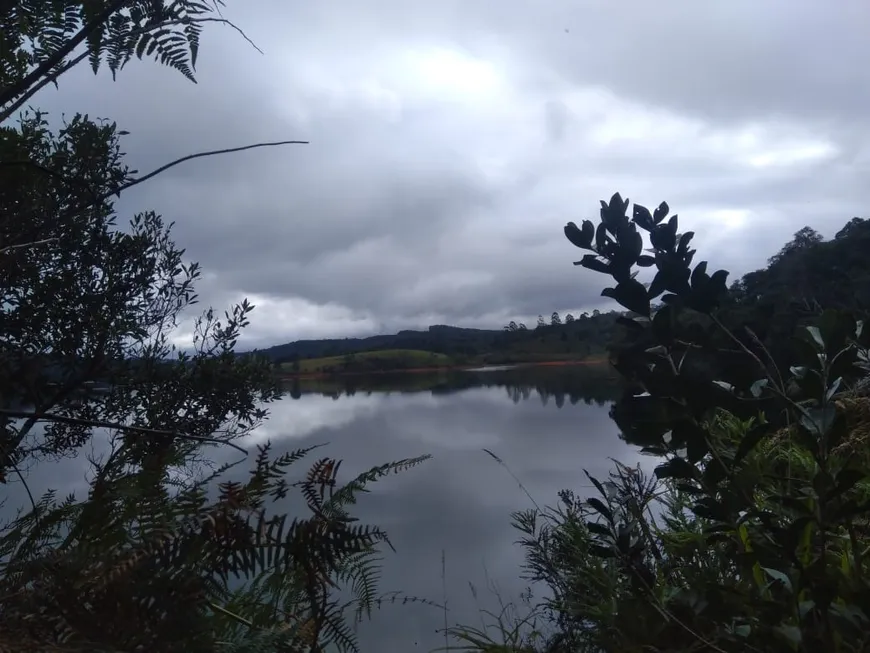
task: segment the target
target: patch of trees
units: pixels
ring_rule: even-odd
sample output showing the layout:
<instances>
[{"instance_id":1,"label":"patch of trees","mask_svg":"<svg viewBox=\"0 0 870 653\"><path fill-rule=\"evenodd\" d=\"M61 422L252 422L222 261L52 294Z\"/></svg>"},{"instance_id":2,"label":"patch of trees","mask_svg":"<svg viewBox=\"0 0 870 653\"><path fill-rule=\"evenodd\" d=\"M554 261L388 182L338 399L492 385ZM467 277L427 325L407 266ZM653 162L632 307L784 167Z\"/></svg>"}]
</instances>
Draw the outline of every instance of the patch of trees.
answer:
<instances>
[{"instance_id":1,"label":"patch of trees","mask_svg":"<svg viewBox=\"0 0 870 653\"><path fill-rule=\"evenodd\" d=\"M527 353L552 354L554 358L562 357L579 358L598 355L606 352L607 346L612 337L617 320L625 311L613 311L602 313L596 309L591 315L585 312L576 318L570 312L563 319L558 312L553 312L547 321L543 315L539 316L534 329L528 329L525 324L512 321L503 328L501 339L495 351L507 351L517 354Z\"/></svg>"},{"instance_id":2,"label":"patch of trees","mask_svg":"<svg viewBox=\"0 0 870 653\"><path fill-rule=\"evenodd\" d=\"M440 325L435 325L424 331L404 330L397 333L360 338L309 340L302 340L262 349L258 353L280 363L290 362L296 357L301 359L322 358L363 352L399 349L428 351L453 356L459 355L473 356L491 347L494 338L500 335L498 331L463 328Z\"/></svg>"},{"instance_id":3,"label":"patch of trees","mask_svg":"<svg viewBox=\"0 0 870 653\"><path fill-rule=\"evenodd\" d=\"M572 357L580 357L604 352L613 332L613 328L621 311L602 313L596 310L592 315L584 313L578 318L566 314L564 321L554 312L558 322L542 322L536 329L528 329L524 324L512 322L501 330L470 329L440 325L430 327L425 331L406 330L395 334L358 338L311 340L298 341L263 349L256 352L279 364L289 363L294 360L329 357L397 349L421 350L447 355L459 362L480 360L496 353L503 359L512 354L518 361L523 359L522 354L551 355L554 359L568 354Z\"/></svg>"}]
</instances>

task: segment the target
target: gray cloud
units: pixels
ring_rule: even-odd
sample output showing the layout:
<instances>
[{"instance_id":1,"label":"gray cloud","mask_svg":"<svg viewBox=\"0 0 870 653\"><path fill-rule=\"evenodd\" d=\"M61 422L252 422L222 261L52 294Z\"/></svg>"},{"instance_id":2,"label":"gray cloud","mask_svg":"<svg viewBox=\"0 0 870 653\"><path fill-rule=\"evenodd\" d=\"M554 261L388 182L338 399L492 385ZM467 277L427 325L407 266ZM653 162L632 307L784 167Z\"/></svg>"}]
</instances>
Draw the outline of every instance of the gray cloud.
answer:
<instances>
[{"instance_id":1,"label":"gray cloud","mask_svg":"<svg viewBox=\"0 0 870 653\"><path fill-rule=\"evenodd\" d=\"M347 335L445 322L486 327L544 312L604 308L599 293L606 279L569 265L578 256L560 234L563 222L596 216L598 200L616 191L650 206L666 199L697 238L700 256L738 275L761 264L805 223L830 236L867 203L864 180L870 169L870 126L865 115L870 76L864 64L870 54L863 32L870 10L852 3L829 7L810 2L703 6L688 3L615 5L597 2L542 6L526 2L427 3L305 4L274 1L237 5L232 15L266 53L261 56L232 31L210 30L203 45L198 86L154 64L132 64L114 83L83 68L67 76L59 91L43 91L37 103L54 112L79 110L110 117L132 132L125 142L131 165L143 171L190 152L284 139L309 140L311 144L258 150L189 162L131 191L118 205L123 213L154 208L176 223L176 239L209 275L200 288L204 300L222 304L248 295L260 306L245 344L261 346L300 337Z\"/></svg>"}]
</instances>

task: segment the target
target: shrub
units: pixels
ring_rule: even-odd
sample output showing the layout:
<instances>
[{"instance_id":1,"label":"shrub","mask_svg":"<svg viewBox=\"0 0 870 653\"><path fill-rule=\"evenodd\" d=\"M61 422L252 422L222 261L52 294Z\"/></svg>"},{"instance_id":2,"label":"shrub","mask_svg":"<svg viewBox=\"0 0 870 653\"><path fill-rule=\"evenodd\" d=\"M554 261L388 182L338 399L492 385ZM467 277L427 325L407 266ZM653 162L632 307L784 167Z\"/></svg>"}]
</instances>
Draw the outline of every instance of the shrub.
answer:
<instances>
[{"instance_id":1,"label":"shrub","mask_svg":"<svg viewBox=\"0 0 870 653\"><path fill-rule=\"evenodd\" d=\"M529 578L544 583L551 596L540 605L558 628L542 649L553 651L861 651L870 648L870 587L868 583L870 459L865 443L870 427L870 400L865 394L870 336L862 321L844 311L825 311L812 326L800 328L790 350L793 358L787 370L780 369L751 331L734 332L724 321L720 305L727 294L725 270L708 274L706 260L693 266L692 232L678 234L678 220L664 202L653 212L637 204L628 218L629 202L618 195L601 204L601 223L567 224L565 234L574 245L590 252L575 264L613 278L615 284L602 291L633 313L619 319L623 334L611 349L611 361L630 386L611 412L625 440L662 459L652 478L620 464L605 482L590 477L598 495L582 502L565 490L555 508L515 514L515 526L522 532ZM636 279L638 266L656 269L651 284ZM643 231L652 245L644 251Z\"/></svg>"}]
</instances>

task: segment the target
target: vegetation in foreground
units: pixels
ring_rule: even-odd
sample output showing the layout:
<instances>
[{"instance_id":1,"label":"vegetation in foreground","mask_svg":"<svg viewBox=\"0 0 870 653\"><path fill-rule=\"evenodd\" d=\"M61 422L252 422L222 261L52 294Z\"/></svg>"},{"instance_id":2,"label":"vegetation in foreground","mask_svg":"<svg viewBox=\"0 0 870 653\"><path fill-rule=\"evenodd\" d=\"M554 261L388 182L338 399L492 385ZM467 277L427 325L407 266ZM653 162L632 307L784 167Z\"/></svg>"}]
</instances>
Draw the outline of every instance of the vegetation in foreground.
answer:
<instances>
[{"instance_id":1,"label":"vegetation in foreground","mask_svg":"<svg viewBox=\"0 0 870 653\"><path fill-rule=\"evenodd\" d=\"M184 158L142 176L124 166L123 133L112 123L77 114L52 131L44 113L27 110L13 126L10 119L48 82L63 84L64 74L86 58L96 72L107 65L114 76L134 57L152 57L192 79L203 26L230 23L219 13L221 2L129 0L25 0L0 5L0 306L0 482L18 485L25 503L0 529L0 651L176 652L357 650L353 625L381 601L397 598L378 589L379 556L390 540L378 526L361 524L347 512L372 481L422 463L425 456L378 466L353 478L339 478L340 461L323 455L299 473L295 470L311 449L274 456L267 445L249 459L238 441L267 418L266 406L280 394L269 360L233 352L253 308L246 300L221 315L208 308L196 324L193 353L181 352L169 342L180 313L196 304L197 264L187 264L162 217L143 211L119 229L113 199ZM88 462L88 486L84 494L34 496L26 482L29 469L65 456ZM239 459L216 468L207 452L214 445L239 452ZM281 509L290 493L302 495L302 509L295 515ZM106 393L87 392L94 381L106 383Z\"/></svg>"},{"instance_id":2,"label":"vegetation in foreground","mask_svg":"<svg viewBox=\"0 0 870 653\"><path fill-rule=\"evenodd\" d=\"M612 349L612 361L629 386L611 412L626 440L663 459L652 478L619 464L609 479L590 479L598 493L584 501L565 489L554 508L515 513L514 523L522 537L528 579L545 587L547 598L535 606L529 619L501 627L503 642L475 628L455 627L450 633L470 651L870 651L870 448L870 335L854 298L840 296L844 305L822 311L825 295L810 296L816 288L791 286L780 294L804 294L803 305L813 309L795 316L797 337L771 350L746 322L757 296L744 307L727 294L725 270L708 273L706 260L693 266L692 232L678 233L678 221L664 202L653 213L638 204L628 218L628 204L618 194L601 206L601 223L568 224L564 233L575 246L590 251L578 264L613 278L614 284L602 292L634 313L622 319L623 337ZM655 278L647 286L636 279L636 267L655 268ZM643 232L648 232L652 247L644 252ZM808 247L815 257L828 251ZM867 230L861 220L850 225Z\"/></svg>"}]
</instances>

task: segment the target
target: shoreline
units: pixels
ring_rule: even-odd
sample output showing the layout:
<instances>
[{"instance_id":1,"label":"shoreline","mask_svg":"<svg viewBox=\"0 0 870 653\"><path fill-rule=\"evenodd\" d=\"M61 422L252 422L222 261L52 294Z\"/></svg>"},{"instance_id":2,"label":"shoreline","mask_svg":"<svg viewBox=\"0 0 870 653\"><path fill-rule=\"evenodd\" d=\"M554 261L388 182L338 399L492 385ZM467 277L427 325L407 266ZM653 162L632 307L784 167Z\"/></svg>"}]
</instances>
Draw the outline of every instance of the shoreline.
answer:
<instances>
[{"instance_id":1,"label":"shoreline","mask_svg":"<svg viewBox=\"0 0 870 653\"><path fill-rule=\"evenodd\" d=\"M347 372L314 372L293 374L289 373L281 373L278 378L283 381L305 380L362 376L370 376L392 374L414 374L476 370L487 367L556 367L602 365L609 362L606 357L592 359L576 360L535 361L529 362L457 365L413 368L399 368L391 370L378 370Z\"/></svg>"}]
</instances>

